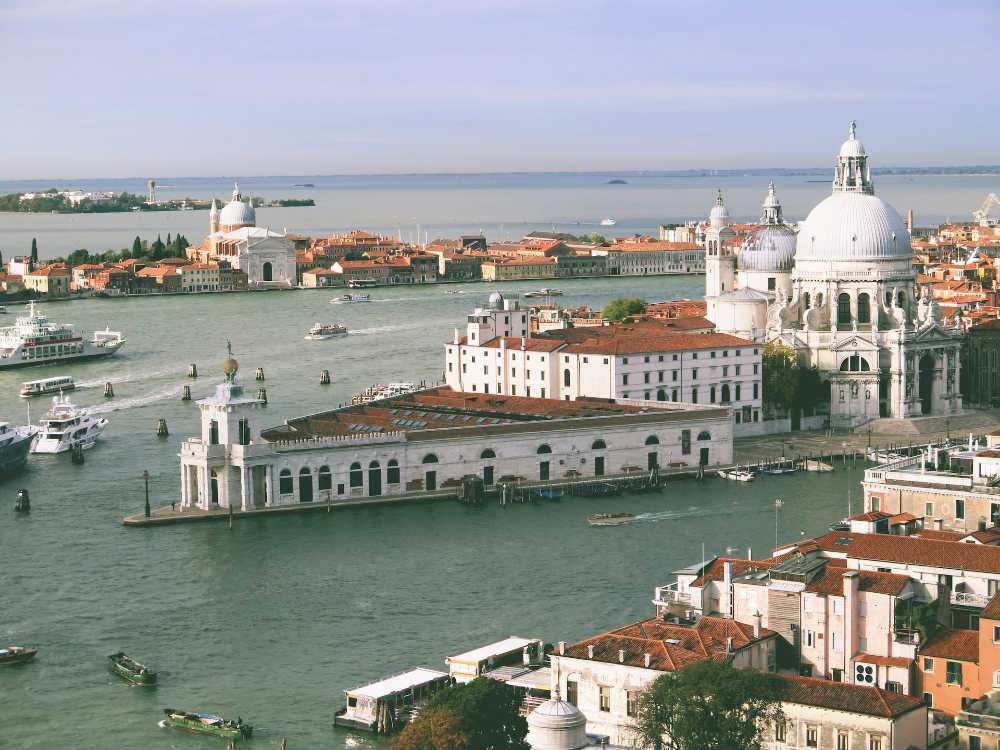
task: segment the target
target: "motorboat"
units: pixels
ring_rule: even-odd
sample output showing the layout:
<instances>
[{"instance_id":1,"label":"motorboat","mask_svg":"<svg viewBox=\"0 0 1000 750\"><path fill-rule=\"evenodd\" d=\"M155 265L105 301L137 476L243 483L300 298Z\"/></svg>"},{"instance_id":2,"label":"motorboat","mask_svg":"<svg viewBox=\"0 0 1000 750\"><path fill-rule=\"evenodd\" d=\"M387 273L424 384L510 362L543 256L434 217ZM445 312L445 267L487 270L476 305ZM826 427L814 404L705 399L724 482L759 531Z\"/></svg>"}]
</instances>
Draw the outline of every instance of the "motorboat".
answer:
<instances>
[{"instance_id":1,"label":"motorboat","mask_svg":"<svg viewBox=\"0 0 1000 750\"><path fill-rule=\"evenodd\" d=\"M23 382L19 394L22 398L59 393L66 391L70 391L75 389L75 382L71 376L58 376L48 378Z\"/></svg>"},{"instance_id":2,"label":"motorboat","mask_svg":"<svg viewBox=\"0 0 1000 750\"><path fill-rule=\"evenodd\" d=\"M717 475L721 478L734 481L745 482L753 481L754 475L752 472L735 468L736 469L720 470Z\"/></svg>"},{"instance_id":3,"label":"motorboat","mask_svg":"<svg viewBox=\"0 0 1000 750\"><path fill-rule=\"evenodd\" d=\"M163 710L167 717L160 723L161 727L170 727L201 734L207 734L231 740L249 739L253 732L253 727L243 722L241 718L236 721L228 720L218 715L202 712L192 712L168 708Z\"/></svg>"},{"instance_id":4,"label":"motorboat","mask_svg":"<svg viewBox=\"0 0 1000 750\"><path fill-rule=\"evenodd\" d=\"M32 445L39 431L37 427L31 425L23 426L14 426L4 421L0 421L0 475L8 475L19 471L25 464Z\"/></svg>"},{"instance_id":5,"label":"motorboat","mask_svg":"<svg viewBox=\"0 0 1000 750\"><path fill-rule=\"evenodd\" d=\"M109 422L105 417L91 417L85 410L78 407L71 402L68 396L55 396L51 407L40 422L40 428L36 439L31 449L31 453L57 454L73 450L78 448L85 450L93 447Z\"/></svg>"},{"instance_id":6,"label":"motorboat","mask_svg":"<svg viewBox=\"0 0 1000 750\"><path fill-rule=\"evenodd\" d=\"M109 656L110 670L131 684L141 686L154 686L157 681L157 673L121 651Z\"/></svg>"},{"instance_id":7,"label":"motorboat","mask_svg":"<svg viewBox=\"0 0 1000 750\"><path fill-rule=\"evenodd\" d=\"M307 340L323 340L348 335L348 328L342 324L327 324L315 323L304 338Z\"/></svg>"},{"instance_id":8,"label":"motorboat","mask_svg":"<svg viewBox=\"0 0 1000 750\"><path fill-rule=\"evenodd\" d=\"M330 300L330 304L357 303L370 302L372 297L368 294L354 294L349 293L336 297Z\"/></svg>"},{"instance_id":9,"label":"motorboat","mask_svg":"<svg viewBox=\"0 0 1000 750\"><path fill-rule=\"evenodd\" d=\"M619 513L606 513L594 514L587 517L587 524L594 526L613 526L625 524L635 520L636 516L630 513L621 512Z\"/></svg>"},{"instance_id":10,"label":"motorboat","mask_svg":"<svg viewBox=\"0 0 1000 750\"><path fill-rule=\"evenodd\" d=\"M29 661L35 657L37 653L37 648L10 646L5 648L0 648L0 665L21 663Z\"/></svg>"},{"instance_id":11,"label":"motorboat","mask_svg":"<svg viewBox=\"0 0 1000 750\"><path fill-rule=\"evenodd\" d=\"M28 307L27 313L16 318L14 325L0 328L0 369L89 359L113 355L124 345L125 339L120 332L112 331L108 328L94 333L91 339L87 339L74 332L73 327L67 324L57 324L50 322L47 316L40 312L32 301Z\"/></svg>"},{"instance_id":12,"label":"motorboat","mask_svg":"<svg viewBox=\"0 0 1000 750\"><path fill-rule=\"evenodd\" d=\"M603 226L615 226L617 222L612 218L606 218L601 220L600 225Z\"/></svg>"}]
</instances>

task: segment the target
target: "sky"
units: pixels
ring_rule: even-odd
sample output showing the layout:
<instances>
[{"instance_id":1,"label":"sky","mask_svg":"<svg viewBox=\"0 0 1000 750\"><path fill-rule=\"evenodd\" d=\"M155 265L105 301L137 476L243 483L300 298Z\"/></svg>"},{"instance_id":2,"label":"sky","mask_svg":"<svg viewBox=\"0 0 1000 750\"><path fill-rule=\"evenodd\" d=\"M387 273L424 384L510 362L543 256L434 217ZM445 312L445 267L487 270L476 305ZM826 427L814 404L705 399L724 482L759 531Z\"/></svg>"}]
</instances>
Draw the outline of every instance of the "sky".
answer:
<instances>
[{"instance_id":1,"label":"sky","mask_svg":"<svg viewBox=\"0 0 1000 750\"><path fill-rule=\"evenodd\" d=\"M831 145L846 137L848 121L857 119L861 138L878 156L875 165L1000 164L1000 97L995 96L998 2L740 2L684 0L280 0L0 0L0 179L108 177L617 170L828 166Z\"/></svg>"}]
</instances>

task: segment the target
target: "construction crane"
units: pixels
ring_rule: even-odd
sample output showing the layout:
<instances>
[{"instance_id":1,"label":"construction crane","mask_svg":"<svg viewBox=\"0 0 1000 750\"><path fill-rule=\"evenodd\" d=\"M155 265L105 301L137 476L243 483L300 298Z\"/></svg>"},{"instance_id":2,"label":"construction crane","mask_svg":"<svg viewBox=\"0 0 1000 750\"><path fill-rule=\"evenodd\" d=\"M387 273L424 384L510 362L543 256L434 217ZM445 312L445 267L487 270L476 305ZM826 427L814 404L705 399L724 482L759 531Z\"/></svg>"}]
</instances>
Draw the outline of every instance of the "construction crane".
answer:
<instances>
[{"instance_id":1,"label":"construction crane","mask_svg":"<svg viewBox=\"0 0 1000 750\"><path fill-rule=\"evenodd\" d=\"M973 211L973 215L976 220L982 226L993 226L996 222L990 220L990 209L994 206L1000 206L1000 198L994 193L989 193L979 209Z\"/></svg>"}]
</instances>

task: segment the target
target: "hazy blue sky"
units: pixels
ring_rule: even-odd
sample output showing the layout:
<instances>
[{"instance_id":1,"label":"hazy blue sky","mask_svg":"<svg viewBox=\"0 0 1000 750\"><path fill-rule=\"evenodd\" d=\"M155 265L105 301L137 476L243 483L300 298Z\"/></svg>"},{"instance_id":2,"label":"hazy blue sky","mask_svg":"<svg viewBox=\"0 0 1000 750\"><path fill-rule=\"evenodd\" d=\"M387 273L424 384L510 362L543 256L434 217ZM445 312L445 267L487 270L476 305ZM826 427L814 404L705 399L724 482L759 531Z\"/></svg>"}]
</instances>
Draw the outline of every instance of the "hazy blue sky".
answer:
<instances>
[{"instance_id":1,"label":"hazy blue sky","mask_svg":"<svg viewBox=\"0 0 1000 750\"><path fill-rule=\"evenodd\" d=\"M696 2L692 0L460 0L207 1L169 0L0 0L0 94L0 178L393 172L715 168L766 166L827 166L853 117L876 165L1000 163L1000 97L996 96L999 2Z\"/></svg>"}]
</instances>

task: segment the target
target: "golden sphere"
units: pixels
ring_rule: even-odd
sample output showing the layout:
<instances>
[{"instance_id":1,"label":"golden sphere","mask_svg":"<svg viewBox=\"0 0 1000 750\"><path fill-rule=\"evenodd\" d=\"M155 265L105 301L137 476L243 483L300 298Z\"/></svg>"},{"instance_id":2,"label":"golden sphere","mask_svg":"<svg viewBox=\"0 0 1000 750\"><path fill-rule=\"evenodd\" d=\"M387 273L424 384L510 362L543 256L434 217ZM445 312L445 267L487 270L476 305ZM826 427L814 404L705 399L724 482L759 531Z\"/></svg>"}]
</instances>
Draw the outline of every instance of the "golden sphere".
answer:
<instances>
[{"instance_id":1,"label":"golden sphere","mask_svg":"<svg viewBox=\"0 0 1000 750\"><path fill-rule=\"evenodd\" d=\"M239 367L238 363L236 359L230 357L225 360L223 364L223 368L224 374L229 375L236 373L238 371Z\"/></svg>"}]
</instances>

